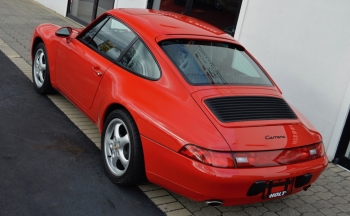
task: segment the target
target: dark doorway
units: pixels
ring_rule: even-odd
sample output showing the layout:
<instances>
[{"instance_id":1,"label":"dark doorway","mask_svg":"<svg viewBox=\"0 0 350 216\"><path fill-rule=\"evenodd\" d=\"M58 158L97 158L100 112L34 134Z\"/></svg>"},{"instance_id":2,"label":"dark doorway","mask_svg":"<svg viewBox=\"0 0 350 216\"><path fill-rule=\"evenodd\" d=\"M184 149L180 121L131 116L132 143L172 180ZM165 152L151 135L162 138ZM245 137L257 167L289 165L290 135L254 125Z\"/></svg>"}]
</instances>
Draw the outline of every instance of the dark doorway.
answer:
<instances>
[{"instance_id":1,"label":"dark doorway","mask_svg":"<svg viewBox=\"0 0 350 216\"><path fill-rule=\"evenodd\" d=\"M241 7L242 0L161 0L159 10L169 11L184 14L201 20L213 25L229 34L233 36L235 31Z\"/></svg>"},{"instance_id":2,"label":"dark doorway","mask_svg":"<svg viewBox=\"0 0 350 216\"><path fill-rule=\"evenodd\" d=\"M348 169L350 169L350 113L349 113L340 139L338 147L336 153L335 158L333 162L342 166Z\"/></svg>"}]
</instances>

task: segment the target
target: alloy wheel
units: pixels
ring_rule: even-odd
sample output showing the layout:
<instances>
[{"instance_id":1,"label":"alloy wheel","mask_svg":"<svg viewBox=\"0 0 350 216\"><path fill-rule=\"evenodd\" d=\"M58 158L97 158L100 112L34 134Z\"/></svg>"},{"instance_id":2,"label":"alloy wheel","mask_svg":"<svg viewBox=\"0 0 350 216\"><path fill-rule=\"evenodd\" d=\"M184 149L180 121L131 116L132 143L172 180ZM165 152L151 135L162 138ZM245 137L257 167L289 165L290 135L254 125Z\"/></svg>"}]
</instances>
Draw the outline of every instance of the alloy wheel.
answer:
<instances>
[{"instance_id":1,"label":"alloy wheel","mask_svg":"<svg viewBox=\"0 0 350 216\"><path fill-rule=\"evenodd\" d=\"M38 49L35 55L34 62L34 81L37 87L40 88L43 86L45 80L46 70L46 57L42 48Z\"/></svg>"},{"instance_id":2,"label":"alloy wheel","mask_svg":"<svg viewBox=\"0 0 350 216\"><path fill-rule=\"evenodd\" d=\"M130 142L130 138L128 130L124 122L120 118L115 118L109 123L107 127L104 141L104 145L105 157L109 170L116 176L121 176L126 172L129 165L131 152Z\"/></svg>"}]
</instances>

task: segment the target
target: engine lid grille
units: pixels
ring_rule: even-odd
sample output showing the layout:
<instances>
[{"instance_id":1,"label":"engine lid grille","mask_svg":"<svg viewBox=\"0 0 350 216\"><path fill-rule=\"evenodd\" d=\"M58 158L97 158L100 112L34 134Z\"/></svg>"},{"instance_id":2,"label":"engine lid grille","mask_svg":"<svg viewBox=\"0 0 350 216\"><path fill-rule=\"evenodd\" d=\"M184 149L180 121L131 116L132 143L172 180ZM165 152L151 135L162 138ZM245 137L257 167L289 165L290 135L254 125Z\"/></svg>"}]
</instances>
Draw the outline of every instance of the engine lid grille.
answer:
<instances>
[{"instance_id":1,"label":"engine lid grille","mask_svg":"<svg viewBox=\"0 0 350 216\"><path fill-rule=\"evenodd\" d=\"M296 115L287 103L281 98L261 96L233 96L231 97L223 97L206 99L204 102L208 107L220 121L224 123L244 121L265 120L293 119L297 119Z\"/></svg>"}]
</instances>

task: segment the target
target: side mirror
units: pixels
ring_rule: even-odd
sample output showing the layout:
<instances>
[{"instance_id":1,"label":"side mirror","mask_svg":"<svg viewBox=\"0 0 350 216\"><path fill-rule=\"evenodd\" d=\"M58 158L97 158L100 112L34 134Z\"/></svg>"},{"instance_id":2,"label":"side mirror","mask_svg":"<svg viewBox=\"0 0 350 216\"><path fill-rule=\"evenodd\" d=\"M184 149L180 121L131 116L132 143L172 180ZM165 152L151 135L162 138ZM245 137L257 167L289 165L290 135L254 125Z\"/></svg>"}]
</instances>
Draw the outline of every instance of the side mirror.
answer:
<instances>
[{"instance_id":1,"label":"side mirror","mask_svg":"<svg viewBox=\"0 0 350 216\"><path fill-rule=\"evenodd\" d=\"M56 31L56 36L63 37L69 37L71 35L72 29L71 27L63 27L59 29Z\"/></svg>"}]
</instances>

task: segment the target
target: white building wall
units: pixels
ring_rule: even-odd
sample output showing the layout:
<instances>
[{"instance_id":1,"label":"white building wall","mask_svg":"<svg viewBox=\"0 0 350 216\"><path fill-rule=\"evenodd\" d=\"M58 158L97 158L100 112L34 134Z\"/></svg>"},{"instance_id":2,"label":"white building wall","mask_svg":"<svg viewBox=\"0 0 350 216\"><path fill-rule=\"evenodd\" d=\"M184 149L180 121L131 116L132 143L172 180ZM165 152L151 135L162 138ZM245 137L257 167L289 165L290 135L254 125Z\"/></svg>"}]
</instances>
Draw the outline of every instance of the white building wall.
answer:
<instances>
[{"instance_id":1,"label":"white building wall","mask_svg":"<svg viewBox=\"0 0 350 216\"><path fill-rule=\"evenodd\" d=\"M278 84L286 99L309 119L323 135L328 157L332 160L348 113L350 101L350 48L350 29L349 25L350 19L350 0L244 0L239 20L238 33L237 39L253 54Z\"/></svg>"},{"instance_id":2,"label":"white building wall","mask_svg":"<svg viewBox=\"0 0 350 216\"><path fill-rule=\"evenodd\" d=\"M146 8L147 6L147 0L115 0L115 8Z\"/></svg>"},{"instance_id":3,"label":"white building wall","mask_svg":"<svg viewBox=\"0 0 350 216\"><path fill-rule=\"evenodd\" d=\"M52 10L53 10L63 16L66 16L68 1L69 0L33 0L39 3Z\"/></svg>"}]
</instances>

